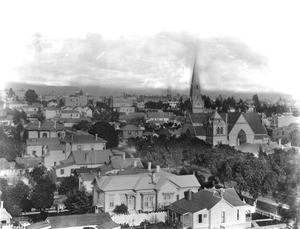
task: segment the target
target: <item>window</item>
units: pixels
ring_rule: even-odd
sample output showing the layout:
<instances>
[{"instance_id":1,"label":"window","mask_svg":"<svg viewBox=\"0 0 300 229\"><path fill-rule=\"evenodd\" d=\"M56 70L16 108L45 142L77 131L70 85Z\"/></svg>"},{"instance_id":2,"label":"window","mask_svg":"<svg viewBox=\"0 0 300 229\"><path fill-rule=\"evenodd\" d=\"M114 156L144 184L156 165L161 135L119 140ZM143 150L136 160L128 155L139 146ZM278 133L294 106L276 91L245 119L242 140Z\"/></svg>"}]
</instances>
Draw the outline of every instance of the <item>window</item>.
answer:
<instances>
[{"instance_id":1,"label":"window","mask_svg":"<svg viewBox=\"0 0 300 229\"><path fill-rule=\"evenodd\" d=\"M36 155L36 150L33 150L32 153L35 157Z\"/></svg>"},{"instance_id":2,"label":"window","mask_svg":"<svg viewBox=\"0 0 300 229\"><path fill-rule=\"evenodd\" d=\"M198 217L198 223L202 223L202 214L199 214Z\"/></svg>"},{"instance_id":3,"label":"window","mask_svg":"<svg viewBox=\"0 0 300 229\"><path fill-rule=\"evenodd\" d=\"M47 138L47 133L43 133L42 136L42 138Z\"/></svg>"},{"instance_id":4,"label":"window","mask_svg":"<svg viewBox=\"0 0 300 229\"><path fill-rule=\"evenodd\" d=\"M239 220L239 209L237 209L237 220Z\"/></svg>"},{"instance_id":5,"label":"window","mask_svg":"<svg viewBox=\"0 0 300 229\"><path fill-rule=\"evenodd\" d=\"M219 132L220 134L220 130L218 126L216 130L218 136Z\"/></svg>"},{"instance_id":6,"label":"window","mask_svg":"<svg viewBox=\"0 0 300 229\"><path fill-rule=\"evenodd\" d=\"M65 174L64 173L64 169L61 169L60 172L61 175Z\"/></svg>"},{"instance_id":7,"label":"window","mask_svg":"<svg viewBox=\"0 0 300 229\"><path fill-rule=\"evenodd\" d=\"M222 144L222 141L218 141L217 144L220 145Z\"/></svg>"},{"instance_id":8,"label":"window","mask_svg":"<svg viewBox=\"0 0 300 229\"><path fill-rule=\"evenodd\" d=\"M207 218L207 214L205 214L204 213L203 218Z\"/></svg>"},{"instance_id":9,"label":"window","mask_svg":"<svg viewBox=\"0 0 300 229\"><path fill-rule=\"evenodd\" d=\"M173 196L173 193L165 193L164 195L163 193L163 198L165 202L170 202Z\"/></svg>"},{"instance_id":10,"label":"window","mask_svg":"<svg viewBox=\"0 0 300 229\"><path fill-rule=\"evenodd\" d=\"M221 127L220 130L220 134L223 134L223 127Z\"/></svg>"},{"instance_id":11,"label":"window","mask_svg":"<svg viewBox=\"0 0 300 229\"><path fill-rule=\"evenodd\" d=\"M131 135L131 131L128 131L128 134Z\"/></svg>"},{"instance_id":12,"label":"window","mask_svg":"<svg viewBox=\"0 0 300 229\"><path fill-rule=\"evenodd\" d=\"M144 207L152 207L153 205L153 195L145 195L144 198Z\"/></svg>"},{"instance_id":13,"label":"window","mask_svg":"<svg viewBox=\"0 0 300 229\"><path fill-rule=\"evenodd\" d=\"M221 214L221 222L224 223L225 223L225 211L222 211Z\"/></svg>"},{"instance_id":14,"label":"window","mask_svg":"<svg viewBox=\"0 0 300 229\"><path fill-rule=\"evenodd\" d=\"M109 195L109 207L112 208L114 207L114 195Z\"/></svg>"}]
</instances>

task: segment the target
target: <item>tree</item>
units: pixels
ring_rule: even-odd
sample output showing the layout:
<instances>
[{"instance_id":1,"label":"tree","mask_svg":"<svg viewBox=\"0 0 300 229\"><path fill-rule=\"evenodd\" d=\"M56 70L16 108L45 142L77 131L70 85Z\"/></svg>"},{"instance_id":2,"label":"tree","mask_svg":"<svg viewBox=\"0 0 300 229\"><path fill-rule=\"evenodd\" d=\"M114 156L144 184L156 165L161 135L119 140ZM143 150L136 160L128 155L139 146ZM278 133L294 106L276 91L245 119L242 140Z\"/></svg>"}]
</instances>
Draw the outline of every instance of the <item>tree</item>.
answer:
<instances>
[{"instance_id":1,"label":"tree","mask_svg":"<svg viewBox=\"0 0 300 229\"><path fill-rule=\"evenodd\" d=\"M90 211L92 207L92 203L91 199L84 190L72 190L67 194L67 198L65 202L64 203L66 207L70 212L72 214L85 214Z\"/></svg>"},{"instance_id":2,"label":"tree","mask_svg":"<svg viewBox=\"0 0 300 229\"><path fill-rule=\"evenodd\" d=\"M28 89L25 93L25 100L30 104L31 104L38 101L38 96L35 91L36 90Z\"/></svg>"},{"instance_id":3,"label":"tree","mask_svg":"<svg viewBox=\"0 0 300 229\"><path fill-rule=\"evenodd\" d=\"M76 124L73 125L73 129L87 131L89 130L92 124L92 122L86 120L82 120Z\"/></svg>"},{"instance_id":4,"label":"tree","mask_svg":"<svg viewBox=\"0 0 300 229\"><path fill-rule=\"evenodd\" d=\"M28 202L26 200L28 199L30 190L28 186L26 185L21 181L14 186L7 186L3 191L2 199L4 200L4 206L8 212L14 216L18 216L21 215L21 211L30 208L31 206L27 207Z\"/></svg>"},{"instance_id":5,"label":"tree","mask_svg":"<svg viewBox=\"0 0 300 229\"><path fill-rule=\"evenodd\" d=\"M43 122L45 121L46 117L45 117L43 112L41 108L39 108L36 114L33 115L33 117L38 119L38 121Z\"/></svg>"},{"instance_id":6,"label":"tree","mask_svg":"<svg viewBox=\"0 0 300 229\"><path fill-rule=\"evenodd\" d=\"M55 184L53 184L49 177L45 177L45 178L38 179L38 181L34 187L34 188L31 194L31 198L30 198L32 203L35 208L41 210L45 210L46 208L50 208L52 205L54 200L54 196L53 192L55 191Z\"/></svg>"},{"instance_id":7,"label":"tree","mask_svg":"<svg viewBox=\"0 0 300 229\"><path fill-rule=\"evenodd\" d=\"M116 205L115 209L113 211L114 213L119 214L128 214L128 207L123 203L120 205Z\"/></svg>"},{"instance_id":8,"label":"tree","mask_svg":"<svg viewBox=\"0 0 300 229\"><path fill-rule=\"evenodd\" d=\"M94 135L98 133L98 137L100 137L106 140L107 141L106 146L108 148L117 147L119 142L118 135L118 134L114 127L108 123L104 122L98 122L94 124L90 127L89 133Z\"/></svg>"},{"instance_id":9,"label":"tree","mask_svg":"<svg viewBox=\"0 0 300 229\"><path fill-rule=\"evenodd\" d=\"M12 88L10 88L7 95L9 97L7 98L12 98L16 95Z\"/></svg>"},{"instance_id":10,"label":"tree","mask_svg":"<svg viewBox=\"0 0 300 229\"><path fill-rule=\"evenodd\" d=\"M58 193L61 195L63 194L67 194L71 191L73 190L77 190L79 187L79 183L78 178L77 178L74 176L69 176L71 177L67 177L63 178L63 179L60 184L58 189Z\"/></svg>"},{"instance_id":11,"label":"tree","mask_svg":"<svg viewBox=\"0 0 300 229\"><path fill-rule=\"evenodd\" d=\"M252 99L254 107L255 105L256 111L257 112L261 112L261 101L260 103L259 98L257 94L256 94L254 95L253 95Z\"/></svg>"},{"instance_id":12,"label":"tree","mask_svg":"<svg viewBox=\"0 0 300 229\"><path fill-rule=\"evenodd\" d=\"M13 115L13 122L15 125L21 123L27 123L28 119L27 121L27 116L25 112L22 110L23 111L19 111L15 109L14 108Z\"/></svg>"}]
</instances>

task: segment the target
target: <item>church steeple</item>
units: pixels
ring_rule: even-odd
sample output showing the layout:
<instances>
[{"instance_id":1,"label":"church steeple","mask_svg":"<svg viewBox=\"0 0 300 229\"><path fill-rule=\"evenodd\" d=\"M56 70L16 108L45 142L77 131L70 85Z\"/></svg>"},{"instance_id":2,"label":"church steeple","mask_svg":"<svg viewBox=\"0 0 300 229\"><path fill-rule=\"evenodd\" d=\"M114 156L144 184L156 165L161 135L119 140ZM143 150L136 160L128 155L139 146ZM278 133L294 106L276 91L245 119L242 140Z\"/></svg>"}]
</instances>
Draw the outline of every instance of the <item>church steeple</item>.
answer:
<instances>
[{"instance_id":1,"label":"church steeple","mask_svg":"<svg viewBox=\"0 0 300 229\"><path fill-rule=\"evenodd\" d=\"M190 97L192 105L192 113L203 113L204 111L204 106L203 101L201 95L200 83L198 69L197 63L195 58L194 65L192 75L191 85L190 92Z\"/></svg>"}]
</instances>

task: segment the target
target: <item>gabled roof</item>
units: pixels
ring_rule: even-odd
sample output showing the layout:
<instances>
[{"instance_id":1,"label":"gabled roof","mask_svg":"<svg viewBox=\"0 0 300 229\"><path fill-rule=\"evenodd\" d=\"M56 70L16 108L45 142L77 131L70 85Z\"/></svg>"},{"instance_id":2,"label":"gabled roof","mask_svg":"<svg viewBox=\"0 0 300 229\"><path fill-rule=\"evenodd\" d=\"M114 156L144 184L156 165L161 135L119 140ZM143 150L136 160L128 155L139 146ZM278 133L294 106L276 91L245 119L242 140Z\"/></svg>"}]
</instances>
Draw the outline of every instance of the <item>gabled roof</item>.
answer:
<instances>
[{"instance_id":1,"label":"gabled roof","mask_svg":"<svg viewBox=\"0 0 300 229\"><path fill-rule=\"evenodd\" d=\"M128 124L128 125L125 126L119 129L122 131L141 131L143 130L138 127L137 126Z\"/></svg>"},{"instance_id":2,"label":"gabled roof","mask_svg":"<svg viewBox=\"0 0 300 229\"><path fill-rule=\"evenodd\" d=\"M59 145L60 143L59 139L57 138L34 138L26 140L26 145L29 146L38 146L49 145L47 146L54 145Z\"/></svg>"},{"instance_id":3,"label":"gabled roof","mask_svg":"<svg viewBox=\"0 0 300 229\"><path fill-rule=\"evenodd\" d=\"M250 126L254 134L267 134L267 132L258 114L256 113L243 113L243 115Z\"/></svg>"},{"instance_id":4,"label":"gabled roof","mask_svg":"<svg viewBox=\"0 0 300 229\"><path fill-rule=\"evenodd\" d=\"M73 151L70 156L73 155L76 165L82 165L101 164L108 163L110 159L112 156L111 150L90 150L88 151Z\"/></svg>"},{"instance_id":5,"label":"gabled roof","mask_svg":"<svg viewBox=\"0 0 300 229\"><path fill-rule=\"evenodd\" d=\"M78 114L80 113L76 110L61 110L60 113L69 114L70 113L74 113Z\"/></svg>"},{"instance_id":6,"label":"gabled roof","mask_svg":"<svg viewBox=\"0 0 300 229\"><path fill-rule=\"evenodd\" d=\"M148 112L147 115L148 118L169 118L175 115L171 112Z\"/></svg>"},{"instance_id":7,"label":"gabled roof","mask_svg":"<svg viewBox=\"0 0 300 229\"><path fill-rule=\"evenodd\" d=\"M165 183L170 181L177 186L182 188L195 187L201 187L198 181L194 175L184 175L180 176L166 172L161 171L159 172L155 172L155 181L153 182L152 173L142 173L134 175L128 175L108 176L104 176L100 178L95 178L97 189L105 191L111 191L132 190L159 190Z\"/></svg>"},{"instance_id":8,"label":"gabled roof","mask_svg":"<svg viewBox=\"0 0 300 229\"><path fill-rule=\"evenodd\" d=\"M104 212L106 213L101 213L91 214L71 215L57 216L49 217L48 220L51 226L51 228L67 228L80 227L96 225L101 228L103 227L108 229L118 227L118 224L113 221L112 220L109 214L109 213Z\"/></svg>"},{"instance_id":9,"label":"gabled roof","mask_svg":"<svg viewBox=\"0 0 300 229\"><path fill-rule=\"evenodd\" d=\"M196 114L191 114L189 115L192 122L193 123L200 123L198 124L202 123L200 124L206 123L207 120L211 117L212 113L194 113Z\"/></svg>"},{"instance_id":10,"label":"gabled roof","mask_svg":"<svg viewBox=\"0 0 300 229\"><path fill-rule=\"evenodd\" d=\"M47 228L51 228L50 223L49 223L46 221L43 221L39 222L26 226L26 229L38 229Z\"/></svg>"},{"instance_id":11,"label":"gabled roof","mask_svg":"<svg viewBox=\"0 0 300 229\"><path fill-rule=\"evenodd\" d=\"M95 136L91 134L87 134L73 133L69 133L68 131L62 141L66 142L75 143L105 143L107 142L103 139L99 137L97 137L97 141Z\"/></svg>"},{"instance_id":12,"label":"gabled roof","mask_svg":"<svg viewBox=\"0 0 300 229\"><path fill-rule=\"evenodd\" d=\"M37 130L44 131L42 130L51 131L57 131L64 130L64 125L59 123L51 122L53 121L47 122L48 121L39 124L39 122L32 122L26 125L25 129L29 131L32 130Z\"/></svg>"},{"instance_id":13,"label":"gabled roof","mask_svg":"<svg viewBox=\"0 0 300 229\"><path fill-rule=\"evenodd\" d=\"M192 199L188 200L184 198L173 203L168 207L170 209L181 214L187 213L188 212L193 213L199 211L203 209L207 209L209 210L214 206L220 201L223 199L228 203L233 206L246 206L247 204L240 200L239 196L238 196L233 188L221 190L209 189L211 190L205 189L206 190L201 190L194 194L192 194Z\"/></svg>"},{"instance_id":14,"label":"gabled roof","mask_svg":"<svg viewBox=\"0 0 300 229\"><path fill-rule=\"evenodd\" d=\"M233 127L242 113L237 112L233 112L233 113L220 113L220 115L226 123L226 114L227 114L228 131L228 133L230 133Z\"/></svg>"}]
</instances>

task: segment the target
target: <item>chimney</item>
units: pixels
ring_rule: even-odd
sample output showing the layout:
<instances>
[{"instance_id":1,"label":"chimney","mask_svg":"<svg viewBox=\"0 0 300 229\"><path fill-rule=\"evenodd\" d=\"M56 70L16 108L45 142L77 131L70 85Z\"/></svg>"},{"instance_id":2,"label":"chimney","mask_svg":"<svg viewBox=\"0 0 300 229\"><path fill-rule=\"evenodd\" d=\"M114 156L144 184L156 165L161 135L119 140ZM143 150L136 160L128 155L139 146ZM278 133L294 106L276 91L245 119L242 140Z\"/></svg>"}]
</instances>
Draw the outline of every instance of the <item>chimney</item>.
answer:
<instances>
[{"instance_id":1,"label":"chimney","mask_svg":"<svg viewBox=\"0 0 300 229\"><path fill-rule=\"evenodd\" d=\"M97 172L97 178L100 178L101 177L101 173L99 169Z\"/></svg>"},{"instance_id":2,"label":"chimney","mask_svg":"<svg viewBox=\"0 0 300 229\"><path fill-rule=\"evenodd\" d=\"M127 159L126 158L126 153L124 151L122 155L123 160Z\"/></svg>"},{"instance_id":3,"label":"chimney","mask_svg":"<svg viewBox=\"0 0 300 229\"><path fill-rule=\"evenodd\" d=\"M224 189L222 188L221 187L218 191L221 198L223 199L223 195Z\"/></svg>"},{"instance_id":4,"label":"chimney","mask_svg":"<svg viewBox=\"0 0 300 229\"><path fill-rule=\"evenodd\" d=\"M134 163L134 167L137 167L137 161L135 159Z\"/></svg>"},{"instance_id":5,"label":"chimney","mask_svg":"<svg viewBox=\"0 0 300 229\"><path fill-rule=\"evenodd\" d=\"M156 172L160 172L160 166L158 165L156 165Z\"/></svg>"},{"instance_id":6,"label":"chimney","mask_svg":"<svg viewBox=\"0 0 300 229\"><path fill-rule=\"evenodd\" d=\"M98 139L98 134L96 132L95 137L95 141L99 140Z\"/></svg>"},{"instance_id":7,"label":"chimney","mask_svg":"<svg viewBox=\"0 0 300 229\"><path fill-rule=\"evenodd\" d=\"M154 171L152 174L152 183L155 184L156 176Z\"/></svg>"},{"instance_id":8,"label":"chimney","mask_svg":"<svg viewBox=\"0 0 300 229\"><path fill-rule=\"evenodd\" d=\"M148 170L151 171L151 162L148 162Z\"/></svg>"},{"instance_id":9,"label":"chimney","mask_svg":"<svg viewBox=\"0 0 300 229\"><path fill-rule=\"evenodd\" d=\"M39 130L41 127L41 122L39 120Z\"/></svg>"},{"instance_id":10,"label":"chimney","mask_svg":"<svg viewBox=\"0 0 300 229\"><path fill-rule=\"evenodd\" d=\"M278 142L279 146L280 148L282 146L281 141L282 141L280 137L279 139L279 144Z\"/></svg>"},{"instance_id":11,"label":"chimney","mask_svg":"<svg viewBox=\"0 0 300 229\"><path fill-rule=\"evenodd\" d=\"M190 201L191 199L192 201L192 193L191 189L188 189L186 195L185 196L186 200Z\"/></svg>"}]
</instances>

